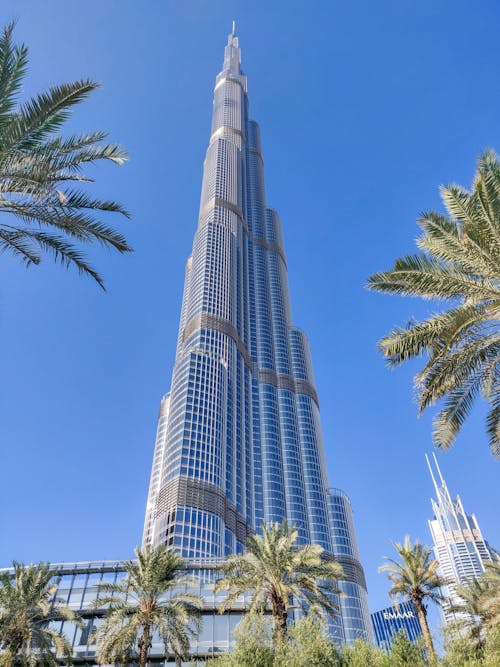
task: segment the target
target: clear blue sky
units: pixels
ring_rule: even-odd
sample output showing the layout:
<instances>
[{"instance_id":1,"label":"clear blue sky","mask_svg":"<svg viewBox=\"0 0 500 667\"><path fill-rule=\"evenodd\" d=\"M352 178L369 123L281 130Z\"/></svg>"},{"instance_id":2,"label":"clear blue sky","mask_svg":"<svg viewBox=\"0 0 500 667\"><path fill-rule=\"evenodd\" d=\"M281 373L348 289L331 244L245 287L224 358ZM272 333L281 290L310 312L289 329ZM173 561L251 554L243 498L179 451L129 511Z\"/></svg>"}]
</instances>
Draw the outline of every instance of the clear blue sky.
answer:
<instances>
[{"instance_id":1,"label":"clear blue sky","mask_svg":"<svg viewBox=\"0 0 500 667\"><path fill-rule=\"evenodd\" d=\"M387 604L387 581L376 572L382 556L391 552L390 540L410 535L428 542L431 486L423 455L432 450L430 415L417 421L411 379L419 364L389 372L376 350L376 341L394 325L436 310L432 304L369 293L362 288L368 275L414 249L419 211L440 207L438 184L453 181L469 185L477 154L486 147L499 148L499 5L493 1L434 0L379 2L228 2L34 1L4 0L0 9L2 24L17 17L16 37L30 46L31 65L25 94L86 75L103 83L103 88L73 115L71 130L106 129L131 152L131 161L125 167L101 166L94 192L122 201L134 214L134 221L119 223L137 252L126 258L95 250L91 254L110 290L104 295L96 285L49 263L27 271L5 254L0 259L1 414L0 565L23 561L125 558L140 541L159 401L170 385L185 265L196 226L203 161L210 130L212 89L232 20L236 19L250 91L251 112L262 128L268 201L282 216L294 320L310 337L320 401L331 484L351 495L373 611ZM500 547L498 466L488 451L479 407L451 452L439 457L452 494L459 492L467 510L475 513L488 540Z\"/></svg>"}]
</instances>

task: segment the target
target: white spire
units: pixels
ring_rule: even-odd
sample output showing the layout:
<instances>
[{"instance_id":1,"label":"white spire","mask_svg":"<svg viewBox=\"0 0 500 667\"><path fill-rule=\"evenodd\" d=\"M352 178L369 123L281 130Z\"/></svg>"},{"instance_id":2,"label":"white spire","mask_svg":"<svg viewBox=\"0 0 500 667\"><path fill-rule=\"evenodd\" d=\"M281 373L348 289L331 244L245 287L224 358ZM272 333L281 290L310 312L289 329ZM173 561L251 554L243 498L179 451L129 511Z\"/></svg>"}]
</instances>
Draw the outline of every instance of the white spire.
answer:
<instances>
[{"instance_id":1,"label":"white spire","mask_svg":"<svg viewBox=\"0 0 500 667\"><path fill-rule=\"evenodd\" d=\"M241 56L239 48L239 41L236 35L236 23L233 19L231 32L228 36L228 40L225 53L223 69L229 69L233 75L241 75L240 65L241 61Z\"/></svg>"},{"instance_id":2,"label":"white spire","mask_svg":"<svg viewBox=\"0 0 500 667\"><path fill-rule=\"evenodd\" d=\"M441 482L443 486L446 486L446 484L441 472L435 453L433 453L433 456L437 471Z\"/></svg>"},{"instance_id":3,"label":"white spire","mask_svg":"<svg viewBox=\"0 0 500 667\"><path fill-rule=\"evenodd\" d=\"M427 454L425 454L425 457L429 470L435 489L437 495L439 500L439 491L438 487L431 465L430 461ZM434 454L434 458L435 460L435 456ZM439 466L438 469L439 471Z\"/></svg>"}]
</instances>

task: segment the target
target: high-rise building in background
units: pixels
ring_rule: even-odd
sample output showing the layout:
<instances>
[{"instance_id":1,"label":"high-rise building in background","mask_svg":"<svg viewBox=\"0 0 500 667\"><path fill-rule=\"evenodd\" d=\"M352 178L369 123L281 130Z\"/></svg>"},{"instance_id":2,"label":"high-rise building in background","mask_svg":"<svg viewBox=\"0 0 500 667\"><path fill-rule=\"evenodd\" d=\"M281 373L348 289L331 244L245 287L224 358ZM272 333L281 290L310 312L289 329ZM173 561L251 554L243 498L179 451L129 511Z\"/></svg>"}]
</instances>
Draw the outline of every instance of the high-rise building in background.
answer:
<instances>
[{"instance_id":1,"label":"high-rise building in background","mask_svg":"<svg viewBox=\"0 0 500 667\"><path fill-rule=\"evenodd\" d=\"M441 607L446 622L455 618L449 607L459 605L463 602L456 592L456 584L464 584L469 580L482 574L485 568L485 563L492 560L495 552L484 539L475 516L466 514L459 496L452 500L435 455L433 453L434 472L431 460L426 455L426 459L434 486L437 500L431 499L434 518L428 522L434 544L435 559L439 562L441 574L448 583L443 591L446 601Z\"/></svg>"},{"instance_id":2,"label":"high-rise building in background","mask_svg":"<svg viewBox=\"0 0 500 667\"><path fill-rule=\"evenodd\" d=\"M351 614L347 636L372 637L364 577L356 548L352 517L347 503L329 495L318 402L307 337L292 324L286 265L279 215L266 205L263 160L259 126L249 118L247 79L241 68L240 48L233 28L225 50L223 67L215 82L211 133L205 161L198 223L191 255L187 262L177 348L170 394L162 400L142 543L175 549L186 559L200 561L220 558L243 551L247 536L265 523L288 521L298 527L300 544L321 544L329 556L342 555L349 593L338 605ZM340 642L347 638L341 616L333 623L332 634ZM352 547L341 553L342 540ZM341 528L346 538L338 537Z\"/></svg>"},{"instance_id":3,"label":"high-rise building in background","mask_svg":"<svg viewBox=\"0 0 500 667\"><path fill-rule=\"evenodd\" d=\"M412 602L406 601L371 614L371 617L377 645L386 651L390 650L392 640L398 632L404 631L410 641L415 642L422 636L422 629Z\"/></svg>"}]
</instances>

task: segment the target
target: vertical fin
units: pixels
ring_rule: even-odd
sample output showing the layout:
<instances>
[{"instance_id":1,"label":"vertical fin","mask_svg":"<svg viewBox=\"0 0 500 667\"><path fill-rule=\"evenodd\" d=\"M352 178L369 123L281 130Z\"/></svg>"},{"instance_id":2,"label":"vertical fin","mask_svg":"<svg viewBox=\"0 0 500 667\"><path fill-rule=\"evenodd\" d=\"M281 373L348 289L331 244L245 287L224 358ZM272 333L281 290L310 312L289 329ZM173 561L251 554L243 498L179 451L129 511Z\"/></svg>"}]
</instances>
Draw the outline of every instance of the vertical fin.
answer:
<instances>
[{"instance_id":1,"label":"vertical fin","mask_svg":"<svg viewBox=\"0 0 500 667\"><path fill-rule=\"evenodd\" d=\"M425 457L434 486L436 493L439 499L439 491L438 487L432 468L429 458L427 454L425 454ZM439 468L438 466L438 470L440 474ZM434 458L435 460L435 456L434 454Z\"/></svg>"}]
</instances>

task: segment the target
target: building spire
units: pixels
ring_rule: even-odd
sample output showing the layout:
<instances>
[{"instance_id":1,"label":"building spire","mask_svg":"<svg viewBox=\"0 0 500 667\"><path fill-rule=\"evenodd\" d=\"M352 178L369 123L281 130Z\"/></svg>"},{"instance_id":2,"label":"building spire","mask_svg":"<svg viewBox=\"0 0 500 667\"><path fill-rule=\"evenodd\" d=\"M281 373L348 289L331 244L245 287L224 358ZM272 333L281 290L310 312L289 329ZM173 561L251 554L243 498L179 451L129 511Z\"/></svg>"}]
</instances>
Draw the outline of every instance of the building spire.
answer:
<instances>
[{"instance_id":1,"label":"building spire","mask_svg":"<svg viewBox=\"0 0 500 667\"><path fill-rule=\"evenodd\" d=\"M431 462L426 453L425 456L438 499L440 498L443 493L449 497L449 492L446 483L445 479L444 479L436 456L433 451L432 456L434 462L435 470L437 474L437 477L440 483L440 487L435 477ZM451 503L451 496L450 501Z\"/></svg>"},{"instance_id":2,"label":"building spire","mask_svg":"<svg viewBox=\"0 0 500 667\"><path fill-rule=\"evenodd\" d=\"M425 458L427 463L432 480L436 493L439 499L439 491L437 483L434 474L429 458L427 454L425 454ZM434 456L434 460L436 460L435 458L435 454ZM438 470L440 474L439 466ZM436 461L436 465L437 465L437 461Z\"/></svg>"},{"instance_id":3,"label":"building spire","mask_svg":"<svg viewBox=\"0 0 500 667\"><path fill-rule=\"evenodd\" d=\"M433 451L433 457L438 474L442 485L445 486L446 486L446 484L441 472L435 453Z\"/></svg>"},{"instance_id":4,"label":"building spire","mask_svg":"<svg viewBox=\"0 0 500 667\"><path fill-rule=\"evenodd\" d=\"M228 45L231 45L237 48L238 48L239 44L238 43L238 38L236 35L236 22L234 19L232 22L232 27L231 32L228 36Z\"/></svg>"},{"instance_id":5,"label":"building spire","mask_svg":"<svg viewBox=\"0 0 500 667\"><path fill-rule=\"evenodd\" d=\"M225 50L223 70L229 70L234 75L240 75L242 74L240 66L241 62L241 53L239 47L239 41L236 35L236 23L233 19L231 32L228 36L228 41Z\"/></svg>"}]
</instances>

